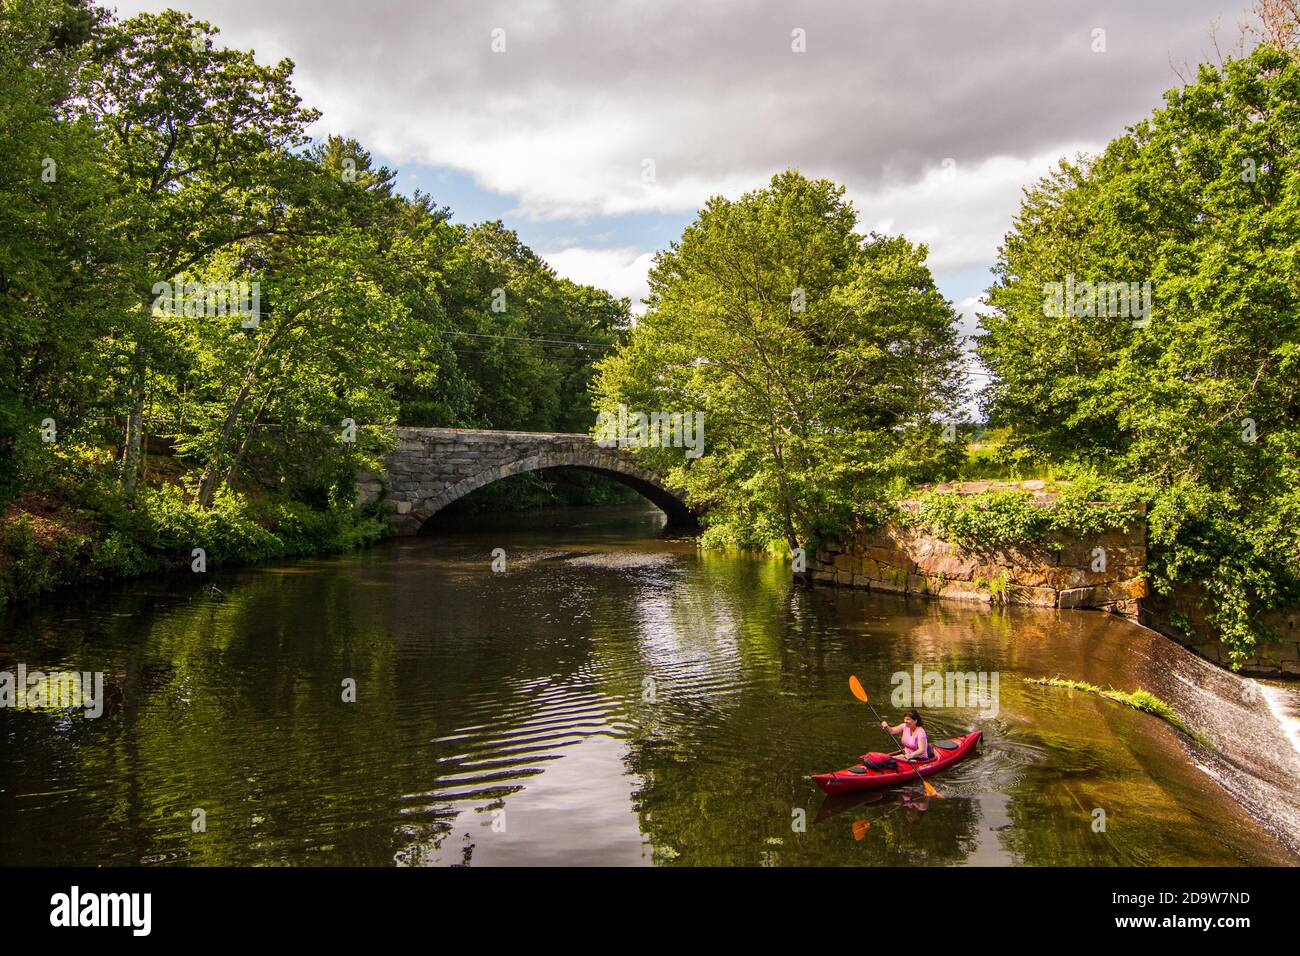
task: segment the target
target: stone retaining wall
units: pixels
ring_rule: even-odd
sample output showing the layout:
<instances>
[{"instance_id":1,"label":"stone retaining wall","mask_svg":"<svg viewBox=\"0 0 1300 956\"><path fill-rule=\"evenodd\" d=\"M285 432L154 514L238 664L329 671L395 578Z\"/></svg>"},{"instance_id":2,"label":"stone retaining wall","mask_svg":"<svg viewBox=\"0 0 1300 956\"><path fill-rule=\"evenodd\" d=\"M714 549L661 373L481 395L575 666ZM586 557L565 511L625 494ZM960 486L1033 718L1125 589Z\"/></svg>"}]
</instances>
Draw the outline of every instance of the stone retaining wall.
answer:
<instances>
[{"instance_id":1,"label":"stone retaining wall","mask_svg":"<svg viewBox=\"0 0 1300 956\"><path fill-rule=\"evenodd\" d=\"M1147 558L1145 519L1140 519L1127 531L1106 533L1087 539L1063 539L1058 547L1026 546L995 548L966 548L921 529L892 524L875 531L861 532L824 544L809 561L808 570L814 582L923 597L1071 609L1094 609L1120 614L1177 641L1212 662L1228 665L1229 653L1207 622L1199 588L1185 587L1166 597L1149 591L1145 577ZM1244 663L1239 673L1261 676L1300 676L1300 608L1268 615L1264 621L1285 639L1262 646L1258 655ZM1018 482L969 482L934 486L936 492L969 495L987 491L1022 490L1034 493L1035 503L1045 507L1054 500L1041 481ZM1105 553L1105 570L1098 570L1097 548ZM918 510L919 503L913 500L900 505L906 510Z\"/></svg>"},{"instance_id":2,"label":"stone retaining wall","mask_svg":"<svg viewBox=\"0 0 1300 956\"><path fill-rule=\"evenodd\" d=\"M1140 603L1140 623L1182 644L1208 660L1227 665L1230 660L1228 649L1217 637L1201 604L1203 593L1201 587L1177 587L1172 595L1151 594ZM1247 660L1240 669L1240 673L1261 676L1300 677L1300 607L1271 613L1262 618L1264 624L1283 636L1284 640L1261 645L1257 655Z\"/></svg>"},{"instance_id":3,"label":"stone retaining wall","mask_svg":"<svg viewBox=\"0 0 1300 956\"><path fill-rule=\"evenodd\" d=\"M1129 532L1111 532L1085 540L1065 540L1061 547L1027 546L992 548L966 548L923 530L892 525L825 544L808 564L814 582L939 598L1048 607L1107 610L1137 620L1140 600L1148 593L1143 573L1146 561L1145 524L1141 522ZM1104 571L1099 568L1097 548L1105 552Z\"/></svg>"}]
</instances>

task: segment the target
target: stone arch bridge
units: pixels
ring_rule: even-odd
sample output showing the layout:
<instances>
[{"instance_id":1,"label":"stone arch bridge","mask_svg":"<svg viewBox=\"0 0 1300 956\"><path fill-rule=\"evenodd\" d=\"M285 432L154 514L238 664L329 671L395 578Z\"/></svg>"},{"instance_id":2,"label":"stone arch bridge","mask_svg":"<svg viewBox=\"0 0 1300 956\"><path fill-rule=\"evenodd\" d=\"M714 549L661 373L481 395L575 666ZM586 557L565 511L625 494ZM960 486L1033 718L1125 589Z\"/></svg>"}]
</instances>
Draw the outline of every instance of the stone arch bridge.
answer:
<instances>
[{"instance_id":1,"label":"stone arch bridge","mask_svg":"<svg viewBox=\"0 0 1300 956\"><path fill-rule=\"evenodd\" d=\"M401 427L394 429L400 443L386 458L387 475L362 474L358 483L358 506L383 498L393 511L394 522L399 534L415 534L430 517L449 504L479 488L511 475L557 467L572 467L599 473L634 489L666 513L671 526L694 526L696 517L678 492L666 486L660 477L638 466L628 452L599 446L591 436L583 434Z\"/></svg>"}]
</instances>

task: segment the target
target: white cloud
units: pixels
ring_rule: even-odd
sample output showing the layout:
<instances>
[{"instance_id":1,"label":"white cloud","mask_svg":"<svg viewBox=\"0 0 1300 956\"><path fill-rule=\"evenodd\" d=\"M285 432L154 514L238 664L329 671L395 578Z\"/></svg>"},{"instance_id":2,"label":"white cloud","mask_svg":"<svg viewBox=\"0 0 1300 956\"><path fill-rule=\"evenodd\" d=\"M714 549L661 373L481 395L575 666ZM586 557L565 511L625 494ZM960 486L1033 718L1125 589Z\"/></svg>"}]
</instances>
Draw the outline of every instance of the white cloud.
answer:
<instances>
[{"instance_id":1,"label":"white cloud","mask_svg":"<svg viewBox=\"0 0 1300 956\"><path fill-rule=\"evenodd\" d=\"M967 337L974 335L978 332L979 317L992 313L992 309L982 297L968 297L956 303L955 308L959 315L958 328L961 335Z\"/></svg>"},{"instance_id":2,"label":"white cloud","mask_svg":"<svg viewBox=\"0 0 1300 956\"><path fill-rule=\"evenodd\" d=\"M903 233L912 241L929 245L929 265L936 272L991 264L1018 208L1023 188L1035 182L1054 167L1061 157L1099 150L1099 144L1069 143L1025 159L1007 156L992 157L975 164L945 167L940 164L926 171L918 181L865 193L850 190L849 195L857 208L862 228L889 234Z\"/></svg>"},{"instance_id":3,"label":"white cloud","mask_svg":"<svg viewBox=\"0 0 1300 956\"><path fill-rule=\"evenodd\" d=\"M662 0L652 5L620 0L571 0L562 4L409 0L359 9L351 0L186 0L185 6L221 26L224 43L257 48L263 61L291 54L304 100L324 111L320 131L348 132L393 161L443 165L470 173L484 188L517 198L521 213L540 218L596 216L636 211L691 211L713 193L734 194L791 165L844 182L862 194L889 195L887 186L916 182L948 156L962 171L1001 157L1031 157L1069 141L1103 142L1158 104L1160 91L1176 83L1169 59L1199 58L1214 14L1239 11L1241 0L1194 0L1136 5L1126 0L1067 0L1029 10L1019 0L987 0L977 6L925 0L901 4L830 4L788 9L754 0L723 4ZM1091 29L1101 22L1108 30L1109 52L1091 53ZM808 31L807 53L790 51L793 19ZM507 33L507 52L492 53L491 32L498 27ZM120 3L123 11L168 6L171 0ZM656 161L656 182L641 181L643 159Z\"/></svg>"},{"instance_id":4,"label":"white cloud","mask_svg":"<svg viewBox=\"0 0 1300 956\"><path fill-rule=\"evenodd\" d=\"M936 272L989 264L1018 204L1020 189L1080 146L1096 149L1160 103L1160 93L1178 82L1169 63L1206 59L1211 22L1234 23L1245 0L1063 0L1033 6L1014 0L784 5L745 0L722 4L683 0L572 0L528 3L499 0L416 0L359 6L348 0L188 0L182 5L218 25L225 44L256 48L263 62L288 54L297 63L296 82L305 102L323 111L317 133L344 132L395 164L418 163L463 171L485 190L512 198L517 219L574 221L579 247L552 255L557 266L637 301L644 293L644 250L597 248L602 218L640 212L690 214L712 195L736 196L790 165L847 184L863 223L928 243ZM124 0L121 12L169 7L175 0ZM807 53L791 52L790 30L806 29ZM1092 53L1092 29L1107 29L1107 53ZM497 27L506 30L507 51L494 54L490 38ZM646 158L655 161L654 182L641 178ZM956 163L950 179L941 164L949 157Z\"/></svg>"},{"instance_id":5,"label":"white cloud","mask_svg":"<svg viewBox=\"0 0 1300 956\"><path fill-rule=\"evenodd\" d=\"M654 254L632 248L598 249L571 247L565 249L539 254L558 274L575 282L600 287L614 295L632 299L632 312L639 314L645 310L641 301L648 293L647 276Z\"/></svg>"}]
</instances>

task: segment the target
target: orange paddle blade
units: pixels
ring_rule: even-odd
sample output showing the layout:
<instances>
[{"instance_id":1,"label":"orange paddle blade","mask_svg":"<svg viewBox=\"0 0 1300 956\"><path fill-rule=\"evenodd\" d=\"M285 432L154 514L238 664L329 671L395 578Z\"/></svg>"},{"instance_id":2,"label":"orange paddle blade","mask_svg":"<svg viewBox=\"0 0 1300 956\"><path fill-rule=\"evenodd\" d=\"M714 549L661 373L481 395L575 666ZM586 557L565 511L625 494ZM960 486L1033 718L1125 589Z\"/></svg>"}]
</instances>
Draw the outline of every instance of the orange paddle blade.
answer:
<instances>
[{"instance_id":1,"label":"orange paddle blade","mask_svg":"<svg viewBox=\"0 0 1300 956\"><path fill-rule=\"evenodd\" d=\"M867 694L861 684L856 675L850 675L849 682L850 689L854 696L860 701L866 703L869 699Z\"/></svg>"},{"instance_id":2,"label":"orange paddle blade","mask_svg":"<svg viewBox=\"0 0 1300 956\"><path fill-rule=\"evenodd\" d=\"M854 820L852 826L853 834L856 841L860 841L865 837L871 826L870 822L864 819Z\"/></svg>"}]
</instances>

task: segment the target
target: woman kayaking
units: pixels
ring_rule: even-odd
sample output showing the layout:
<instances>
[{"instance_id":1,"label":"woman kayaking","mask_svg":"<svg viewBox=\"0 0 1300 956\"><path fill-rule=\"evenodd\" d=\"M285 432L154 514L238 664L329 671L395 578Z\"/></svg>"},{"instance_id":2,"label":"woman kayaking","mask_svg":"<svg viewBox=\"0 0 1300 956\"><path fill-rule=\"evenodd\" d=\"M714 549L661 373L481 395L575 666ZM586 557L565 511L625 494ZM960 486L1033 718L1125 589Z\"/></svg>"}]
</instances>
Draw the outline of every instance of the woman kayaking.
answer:
<instances>
[{"instance_id":1,"label":"woman kayaking","mask_svg":"<svg viewBox=\"0 0 1300 956\"><path fill-rule=\"evenodd\" d=\"M901 735L903 751L902 757L910 761L921 761L930 759L933 755L921 716L916 709L909 709L905 714L903 723L892 727L885 721L881 720L881 727L892 735Z\"/></svg>"},{"instance_id":2,"label":"woman kayaking","mask_svg":"<svg viewBox=\"0 0 1300 956\"><path fill-rule=\"evenodd\" d=\"M914 709L907 710L902 724L892 727L880 718L861 683L855 675L849 677L849 686L853 696L870 708L883 729L893 737L898 732L902 733L902 753L896 758L886 754L872 753L863 756L859 765L829 773L815 774L811 777L823 791L829 795L903 785L919 782L928 797L943 797L924 776L937 773L971 753L982 738L982 732L977 730L931 744L918 711Z\"/></svg>"}]
</instances>

